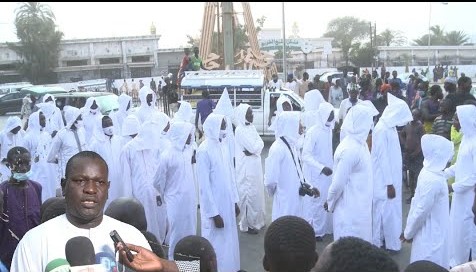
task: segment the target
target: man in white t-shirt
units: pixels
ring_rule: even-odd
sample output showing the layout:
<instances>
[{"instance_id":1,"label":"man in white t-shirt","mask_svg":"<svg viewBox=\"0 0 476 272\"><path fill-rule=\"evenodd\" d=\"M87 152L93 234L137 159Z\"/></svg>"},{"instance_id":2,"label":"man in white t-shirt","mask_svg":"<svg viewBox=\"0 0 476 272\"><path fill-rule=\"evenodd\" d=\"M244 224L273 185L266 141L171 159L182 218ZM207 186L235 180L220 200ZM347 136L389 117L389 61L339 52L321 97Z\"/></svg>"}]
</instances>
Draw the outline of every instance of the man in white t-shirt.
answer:
<instances>
[{"instance_id":1,"label":"man in white t-shirt","mask_svg":"<svg viewBox=\"0 0 476 272\"><path fill-rule=\"evenodd\" d=\"M277 74L273 74L272 77L272 81L271 79L268 83L268 88L270 89L274 89L278 90L282 88L284 85L281 79L279 79Z\"/></svg>"},{"instance_id":2,"label":"man in white t-shirt","mask_svg":"<svg viewBox=\"0 0 476 272\"><path fill-rule=\"evenodd\" d=\"M65 250L65 246L69 239L78 236L84 236L90 239L93 245L97 264L102 264L106 271L118 271L115 255L115 244L108 234L115 229L126 242L132 242L150 250L150 246L141 232L132 226L121 222L103 214L104 205L108 197L109 182L108 177L108 166L102 157L93 151L83 151L71 157L66 166L65 178L61 182L63 193L66 200L66 214L50 220L28 231L18 245L14 254L11 268L11 272L36 271L52 271L62 265L67 266Z\"/></svg>"}]
</instances>

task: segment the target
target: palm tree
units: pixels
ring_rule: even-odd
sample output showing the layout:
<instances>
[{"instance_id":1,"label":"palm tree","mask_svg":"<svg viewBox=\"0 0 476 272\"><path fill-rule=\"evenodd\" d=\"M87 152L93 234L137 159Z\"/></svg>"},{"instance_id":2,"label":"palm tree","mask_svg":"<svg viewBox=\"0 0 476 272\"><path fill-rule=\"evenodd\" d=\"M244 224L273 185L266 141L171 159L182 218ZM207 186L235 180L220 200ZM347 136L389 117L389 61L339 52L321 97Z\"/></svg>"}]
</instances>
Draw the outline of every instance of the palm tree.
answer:
<instances>
[{"instance_id":1,"label":"palm tree","mask_svg":"<svg viewBox=\"0 0 476 272\"><path fill-rule=\"evenodd\" d=\"M446 45L446 41L445 36L444 29L438 25L436 25L430 27L431 34L430 41L430 45ZM419 38L414 40L415 45L423 46L428 45L428 34L426 34Z\"/></svg>"},{"instance_id":2,"label":"palm tree","mask_svg":"<svg viewBox=\"0 0 476 272\"><path fill-rule=\"evenodd\" d=\"M462 45L466 43L469 39L469 37L462 31L453 31L446 33L445 38L447 46L448 45Z\"/></svg>"},{"instance_id":3,"label":"palm tree","mask_svg":"<svg viewBox=\"0 0 476 272\"><path fill-rule=\"evenodd\" d=\"M380 33L377 37L377 44L379 45L388 46L392 45L399 46L403 45L406 41L406 38L402 36L402 32L400 31L396 31L388 29L385 29L384 31Z\"/></svg>"}]
</instances>

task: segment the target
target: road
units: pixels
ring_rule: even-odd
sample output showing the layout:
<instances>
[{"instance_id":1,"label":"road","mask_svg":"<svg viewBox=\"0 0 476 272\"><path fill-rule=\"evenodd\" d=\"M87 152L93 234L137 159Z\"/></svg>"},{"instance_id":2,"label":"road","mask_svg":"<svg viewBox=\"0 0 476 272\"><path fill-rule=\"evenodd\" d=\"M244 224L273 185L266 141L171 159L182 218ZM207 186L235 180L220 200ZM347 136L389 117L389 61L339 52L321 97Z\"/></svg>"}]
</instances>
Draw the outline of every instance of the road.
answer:
<instances>
[{"instance_id":1,"label":"road","mask_svg":"<svg viewBox=\"0 0 476 272\"><path fill-rule=\"evenodd\" d=\"M239 232L239 236L241 260L241 268L246 271L251 272L255 272L264 271L262 267L262 261L264 254L264 236L266 228L264 230L260 231L258 235L251 235ZM404 244L401 251L398 254L391 256L398 264L401 270L402 270L409 264L411 245L407 244ZM272 200L266 194L266 226L269 226L271 219ZM325 236L323 241L317 243L317 250L319 255L323 250L332 240L332 236ZM406 204L404 200L407 198L408 194L404 192L403 201L403 225L405 225L407 216L409 209L409 204ZM272 143L268 138L265 142L265 147L262 153L262 165L264 165L264 159L267 157L269 148ZM0 129L2 129L6 121L10 115L0 116Z\"/></svg>"}]
</instances>

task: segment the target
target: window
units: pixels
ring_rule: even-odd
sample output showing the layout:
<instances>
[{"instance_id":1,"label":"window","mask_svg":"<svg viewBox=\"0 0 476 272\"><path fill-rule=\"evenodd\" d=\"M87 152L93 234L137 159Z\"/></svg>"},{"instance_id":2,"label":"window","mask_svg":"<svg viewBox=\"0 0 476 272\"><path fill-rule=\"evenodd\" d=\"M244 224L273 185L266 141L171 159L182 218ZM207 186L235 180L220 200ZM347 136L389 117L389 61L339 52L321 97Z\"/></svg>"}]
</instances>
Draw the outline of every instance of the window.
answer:
<instances>
[{"instance_id":1,"label":"window","mask_svg":"<svg viewBox=\"0 0 476 272\"><path fill-rule=\"evenodd\" d=\"M139 67L135 68L131 68L131 78L152 77L151 76L151 68L149 67Z\"/></svg>"},{"instance_id":2,"label":"window","mask_svg":"<svg viewBox=\"0 0 476 272\"><path fill-rule=\"evenodd\" d=\"M100 73L101 78L106 78L117 79L121 78L121 69L102 69L101 68Z\"/></svg>"},{"instance_id":3,"label":"window","mask_svg":"<svg viewBox=\"0 0 476 272\"><path fill-rule=\"evenodd\" d=\"M70 67L71 66L84 66L88 65L88 60L74 60L70 61L66 61L66 66Z\"/></svg>"},{"instance_id":4,"label":"window","mask_svg":"<svg viewBox=\"0 0 476 272\"><path fill-rule=\"evenodd\" d=\"M120 58L100 58L99 60L99 64L116 64L120 63Z\"/></svg>"},{"instance_id":5,"label":"window","mask_svg":"<svg viewBox=\"0 0 476 272\"><path fill-rule=\"evenodd\" d=\"M150 60L150 56L133 56L131 59L133 63L136 62L149 62Z\"/></svg>"}]
</instances>

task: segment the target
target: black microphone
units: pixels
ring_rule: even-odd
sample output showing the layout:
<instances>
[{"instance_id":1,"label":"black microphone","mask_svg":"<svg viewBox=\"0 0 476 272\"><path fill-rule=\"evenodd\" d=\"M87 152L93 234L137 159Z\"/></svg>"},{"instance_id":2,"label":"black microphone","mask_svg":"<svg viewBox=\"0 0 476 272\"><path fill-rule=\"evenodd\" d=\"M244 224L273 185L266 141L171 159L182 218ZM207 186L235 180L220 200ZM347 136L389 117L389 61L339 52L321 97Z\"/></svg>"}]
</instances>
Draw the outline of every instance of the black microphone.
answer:
<instances>
[{"instance_id":1,"label":"black microphone","mask_svg":"<svg viewBox=\"0 0 476 272\"><path fill-rule=\"evenodd\" d=\"M90 239L86 237L82 236L78 236L72 238L67 241L65 248L65 252L66 258L72 268L73 267L77 266L94 265L96 262L95 253L93 245Z\"/></svg>"}]
</instances>

